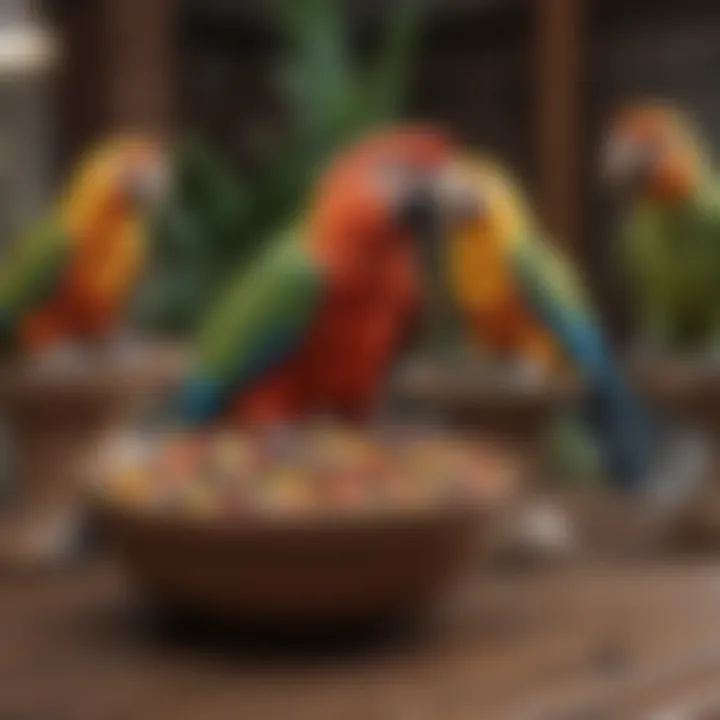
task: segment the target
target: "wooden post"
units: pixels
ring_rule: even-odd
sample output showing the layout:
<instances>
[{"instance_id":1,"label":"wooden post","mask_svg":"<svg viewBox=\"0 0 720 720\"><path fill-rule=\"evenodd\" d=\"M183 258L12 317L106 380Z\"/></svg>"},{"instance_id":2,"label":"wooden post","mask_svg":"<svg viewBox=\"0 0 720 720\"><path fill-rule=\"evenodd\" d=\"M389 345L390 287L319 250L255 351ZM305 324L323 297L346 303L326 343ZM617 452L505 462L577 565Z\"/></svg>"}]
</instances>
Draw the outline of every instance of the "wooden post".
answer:
<instances>
[{"instance_id":1,"label":"wooden post","mask_svg":"<svg viewBox=\"0 0 720 720\"><path fill-rule=\"evenodd\" d=\"M540 210L547 227L568 247L576 246L580 232L582 193L580 160L581 140L580 134L581 106L580 84L582 68L581 61L581 38L584 0L535 0L536 53L535 57L536 157L540 194Z\"/></svg>"},{"instance_id":2,"label":"wooden post","mask_svg":"<svg viewBox=\"0 0 720 720\"><path fill-rule=\"evenodd\" d=\"M92 142L113 131L127 129L145 129L161 131L170 126L173 122L176 83L175 48L176 0L46 0L50 16L59 31L62 49L62 64L57 91L59 110L61 168L64 172L75 163L79 154Z\"/></svg>"},{"instance_id":3,"label":"wooden post","mask_svg":"<svg viewBox=\"0 0 720 720\"><path fill-rule=\"evenodd\" d=\"M109 129L144 129L161 132L170 124L173 112L175 81L174 74L175 16L176 0L143 0L139 2L124 0L100 0L102 16L98 17L107 52L105 103L105 120Z\"/></svg>"}]
</instances>

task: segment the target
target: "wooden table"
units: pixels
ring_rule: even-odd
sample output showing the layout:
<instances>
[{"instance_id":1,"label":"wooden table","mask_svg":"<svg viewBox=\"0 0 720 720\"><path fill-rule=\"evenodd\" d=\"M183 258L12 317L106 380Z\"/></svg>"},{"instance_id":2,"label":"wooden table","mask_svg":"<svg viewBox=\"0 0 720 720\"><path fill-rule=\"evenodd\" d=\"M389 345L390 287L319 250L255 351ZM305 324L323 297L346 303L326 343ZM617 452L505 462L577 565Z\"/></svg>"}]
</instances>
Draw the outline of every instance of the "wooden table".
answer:
<instances>
[{"instance_id":1,"label":"wooden table","mask_svg":"<svg viewBox=\"0 0 720 720\"><path fill-rule=\"evenodd\" d=\"M667 715L674 718L719 717L720 700L720 564L577 568L511 575L479 571L447 604L443 611L421 628L353 642L287 648L233 636L167 629L142 611L110 564L103 563L64 574L0 578L0 718L11 720L239 719L258 720L390 720L528 718L660 718L659 711L688 710L690 714Z\"/></svg>"}]
</instances>

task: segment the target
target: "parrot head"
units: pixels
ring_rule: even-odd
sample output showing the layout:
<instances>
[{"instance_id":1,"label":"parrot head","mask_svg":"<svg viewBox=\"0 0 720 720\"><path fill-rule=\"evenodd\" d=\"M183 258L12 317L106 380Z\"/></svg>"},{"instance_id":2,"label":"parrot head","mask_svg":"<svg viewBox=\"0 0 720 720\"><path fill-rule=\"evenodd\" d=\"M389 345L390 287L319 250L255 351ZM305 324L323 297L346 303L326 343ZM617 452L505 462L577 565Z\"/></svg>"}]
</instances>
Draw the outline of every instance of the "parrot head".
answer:
<instances>
[{"instance_id":1,"label":"parrot head","mask_svg":"<svg viewBox=\"0 0 720 720\"><path fill-rule=\"evenodd\" d=\"M312 237L325 251L354 254L371 253L388 244L409 239L420 244L436 238L444 193L440 192L440 179L453 154L452 144L445 134L433 128L408 126L390 129L366 138L337 158L319 180L311 217Z\"/></svg>"},{"instance_id":2,"label":"parrot head","mask_svg":"<svg viewBox=\"0 0 720 720\"><path fill-rule=\"evenodd\" d=\"M95 229L104 221L118 216L131 214L144 215L151 213L165 198L169 192L170 179L166 153L161 143L153 139L140 136L127 136L108 140L92 149L79 163L69 184L63 205L71 224L81 231Z\"/></svg>"},{"instance_id":3,"label":"parrot head","mask_svg":"<svg viewBox=\"0 0 720 720\"><path fill-rule=\"evenodd\" d=\"M445 214L444 231L452 242L469 236L481 244L493 243L506 245L517 240L531 223L532 214L517 181L499 164L484 158L460 158L449 167L442 179L442 187L447 199L441 205L450 211Z\"/></svg>"},{"instance_id":4,"label":"parrot head","mask_svg":"<svg viewBox=\"0 0 720 720\"><path fill-rule=\"evenodd\" d=\"M610 186L622 192L666 203L678 202L690 196L700 180L702 169L702 155L699 142L688 120L672 107L658 104L634 105L620 111L611 123L602 156L603 175Z\"/></svg>"}]
</instances>

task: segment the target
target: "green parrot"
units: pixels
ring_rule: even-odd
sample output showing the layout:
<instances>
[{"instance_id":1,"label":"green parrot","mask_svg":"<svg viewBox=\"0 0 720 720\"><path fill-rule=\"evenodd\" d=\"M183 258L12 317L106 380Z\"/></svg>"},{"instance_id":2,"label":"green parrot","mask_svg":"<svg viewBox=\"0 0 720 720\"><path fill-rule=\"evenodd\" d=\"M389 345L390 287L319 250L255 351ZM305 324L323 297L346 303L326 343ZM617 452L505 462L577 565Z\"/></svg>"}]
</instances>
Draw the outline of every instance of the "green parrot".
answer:
<instances>
[{"instance_id":1,"label":"green parrot","mask_svg":"<svg viewBox=\"0 0 720 720\"><path fill-rule=\"evenodd\" d=\"M703 143L689 121L674 109L657 105L638 105L622 111L611 125L604 160L607 181L619 190L626 207L621 217L621 248L625 265L637 295L639 321L642 337L653 349L680 352L701 352L720 349L720 188L715 178Z\"/></svg>"}]
</instances>

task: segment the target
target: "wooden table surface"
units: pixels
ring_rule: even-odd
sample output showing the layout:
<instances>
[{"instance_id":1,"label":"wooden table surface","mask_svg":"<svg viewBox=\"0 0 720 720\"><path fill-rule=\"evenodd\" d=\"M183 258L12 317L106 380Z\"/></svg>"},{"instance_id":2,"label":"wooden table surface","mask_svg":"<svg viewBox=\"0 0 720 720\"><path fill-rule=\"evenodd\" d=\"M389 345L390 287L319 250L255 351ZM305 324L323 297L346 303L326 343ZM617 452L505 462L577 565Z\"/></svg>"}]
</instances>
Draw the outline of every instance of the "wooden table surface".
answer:
<instances>
[{"instance_id":1,"label":"wooden table surface","mask_svg":"<svg viewBox=\"0 0 720 720\"><path fill-rule=\"evenodd\" d=\"M0 578L0 717L4 720L244 719L267 720L390 720L526 718L570 719L597 718L720 718L720 565L573 568L514 574L480 571L423 627L367 638L293 648L221 633L210 634L161 624L142 608L111 565L105 562L65 574Z\"/></svg>"}]
</instances>

